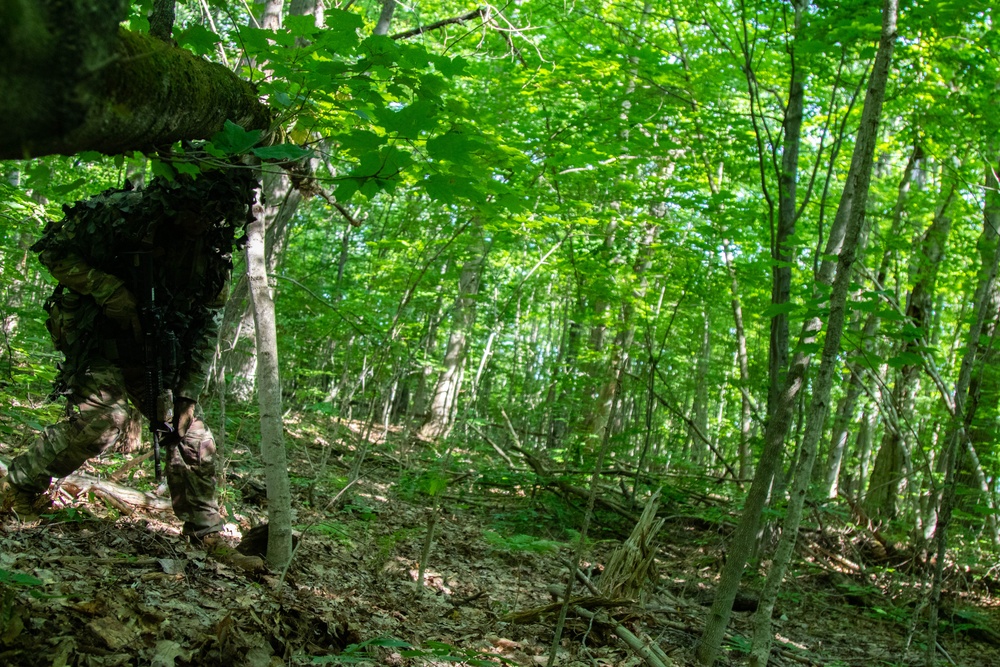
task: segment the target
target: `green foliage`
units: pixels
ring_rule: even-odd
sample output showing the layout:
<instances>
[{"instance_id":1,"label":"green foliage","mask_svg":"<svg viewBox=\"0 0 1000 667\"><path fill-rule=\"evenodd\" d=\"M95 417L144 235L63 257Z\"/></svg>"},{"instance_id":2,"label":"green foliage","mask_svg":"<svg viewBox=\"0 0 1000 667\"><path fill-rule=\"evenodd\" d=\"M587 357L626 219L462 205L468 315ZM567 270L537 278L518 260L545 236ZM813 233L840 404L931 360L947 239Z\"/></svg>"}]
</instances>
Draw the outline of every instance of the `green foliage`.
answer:
<instances>
[{"instance_id":1,"label":"green foliage","mask_svg":"<svg viewBox=\"0 0 1000 667\"><path fill-rule=\"evenodd\" d=\"M529 535L517 534L506 537L492 531L484 531L484 538L492 547L498 550L515 553L522 552L547 553L556 551L564 544L553 541L540 539Z\"/></svg>"},{"instance_id":2,"label":"green foliage","mask_svg":"<svg viewBox=\"0 0 1000 667\"><path fill-rule=\"evenodd\" d=\"M25 588L31 590L44 585L43 581L33 576L0 568L0 585L5 585L17 588Z\"/></svg>"},{"instance_id":3,"label":"green foliage","mask_svg":"<svg viewBox=\"0 0 1000 667\"><path fill-rule=\"evenodd\" d=\"M408 473L402 477L399 483L399 488L406 498L414 498L421 496L432 498L441 494L448 487L448 476L440 470L429 470L415 473Z\"/></svg>"},{"instance_id":4,"label":"green foliage","mask_svg":"<svg viewBox=\"0 0 1000 667\"><path fill-rule=\"evenodd\" d=\"M320 535L328 538L344 546L352 547L354 544L350 536L350 532L347 525L336 521L323 521L314 525L306 526L300 526L299 529L303 531L307 529Z\"/></svg>"},{"instance_id":5,"label":"green foliage","mask_svg":"<svg viewBox=\"0 0 1000 667\"><path fill-rule=\"evenodd\" d=\"M734 634L726 640L728 648L737 653L745 655L749 655L752 648L752 643L751 639L740 635Z\"/></svg>"}]
</instances>

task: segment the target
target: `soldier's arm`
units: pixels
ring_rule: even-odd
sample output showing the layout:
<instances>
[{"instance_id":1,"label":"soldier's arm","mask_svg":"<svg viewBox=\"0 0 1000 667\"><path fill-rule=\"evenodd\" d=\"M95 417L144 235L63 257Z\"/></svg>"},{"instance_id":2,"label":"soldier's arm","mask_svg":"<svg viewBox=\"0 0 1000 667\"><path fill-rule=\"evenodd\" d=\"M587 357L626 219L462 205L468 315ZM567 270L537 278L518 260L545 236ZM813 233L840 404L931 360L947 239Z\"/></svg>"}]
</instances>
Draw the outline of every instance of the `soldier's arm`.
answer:
<instances>
[{"instance_id":1,"label":"soldier's arm","mask_svg":"<svg viewBox=\"0 0 1000 667\"><path fill-rule=\"evenodd\" d=\"M103 310L108 317L126 328L131 328L138 334L139 328L136 299L125 286L123 280L111 274L93 267L83 256L74 251L49 248L40 253L40 261L61 284L81 294L90 295Z\"/></svg>"},{"instance_id":2,"label":"soldier's arm","mask_svg":"<svg viewBox=\"0 0 1000 667\"><path fill-rule=\"evenodd\" d=\"M92 296L98 304L103 306L114 293L124 285L124 281L113 275L92 267L83 256L73 251L50 249L42 252L39 257L40 261L61 284L79 293Z\"/></svg>"}]
</instances>

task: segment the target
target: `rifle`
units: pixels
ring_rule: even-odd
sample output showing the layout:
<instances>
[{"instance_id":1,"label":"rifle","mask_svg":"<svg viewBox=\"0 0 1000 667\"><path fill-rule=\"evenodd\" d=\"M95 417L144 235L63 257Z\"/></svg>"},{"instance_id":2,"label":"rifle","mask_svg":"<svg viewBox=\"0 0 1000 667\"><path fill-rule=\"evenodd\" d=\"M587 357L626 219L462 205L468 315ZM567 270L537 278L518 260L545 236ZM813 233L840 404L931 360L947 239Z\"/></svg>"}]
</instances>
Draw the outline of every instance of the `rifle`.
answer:
<instances>
[{"instance_id":1,"label":"rifle","mask_svg":"<svg viewBox=\"0 0 1000 667\"><path fill-rule=\"evenodd\" d=\"M161 480L160 451L161 439L174 434L173 419L173 400L172 391L164 386L163 351L172 354L175 348L163 333L162 320L156 301L155 275L151 252L134 254L139 286L137 297L139 308L139 317L142 333L145 391L143 411L149 422L154 458L154 474L157 485Z\"/></svg>"}]
</instances>

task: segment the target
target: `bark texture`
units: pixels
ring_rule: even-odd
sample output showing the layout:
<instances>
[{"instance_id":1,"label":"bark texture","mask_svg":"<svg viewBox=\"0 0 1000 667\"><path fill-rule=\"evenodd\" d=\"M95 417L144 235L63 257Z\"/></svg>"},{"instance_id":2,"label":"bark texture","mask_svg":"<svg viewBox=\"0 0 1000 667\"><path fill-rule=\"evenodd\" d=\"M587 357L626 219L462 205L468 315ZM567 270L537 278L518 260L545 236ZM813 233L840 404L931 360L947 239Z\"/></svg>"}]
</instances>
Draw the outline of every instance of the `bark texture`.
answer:
<instances>
[{"instance_id":1,"label":"bark texture","mask_svg":"<svg viewBox=\"0 0 1000 667\"><path fill-rule=\"evenodd\" d=\"M249 129L268 129L272 117L252 86L221 65L212 63L156 38L119 29L128 3L84 0L68 3L51 0L10 0L0 4L0 109L6 130L0 137L0 159L23 159L51 154L69 155L90 150L108 154L147 149L181 140L207 139L220 130L227 119Z\"/></svg>"},{"instance_id":2,"label":"bark texture","mask_svg":"<svg viewBox=\"0 0 1000 667\"><path fill-rule=\"evenodd\" d=\"M248 225L246 250L248 279L256 328L257 352L257 376L261 434L261 452L265 467L269 518L267 558L273 567L283 569L290 562L292 546L290 489L283 435L282 403L277 354L277 341L274 303L267 277L264 247L264 222L259 219Z\"/></svg>"}]
</instances>

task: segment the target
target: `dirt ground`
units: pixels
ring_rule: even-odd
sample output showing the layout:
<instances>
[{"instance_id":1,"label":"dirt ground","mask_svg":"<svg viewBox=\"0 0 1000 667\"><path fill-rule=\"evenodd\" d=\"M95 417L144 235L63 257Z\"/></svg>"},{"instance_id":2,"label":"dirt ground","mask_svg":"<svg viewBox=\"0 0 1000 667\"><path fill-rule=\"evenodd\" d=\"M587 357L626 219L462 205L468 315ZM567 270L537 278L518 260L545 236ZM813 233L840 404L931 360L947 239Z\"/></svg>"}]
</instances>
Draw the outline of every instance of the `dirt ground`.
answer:
<instances>
[{"instance_id":1,"label":"dirt ground","mask_svg":"<svg viewBox=\"0 0 1000 667\"><path fill-rule=\"evenodd\" d=\"M58 492L54 509L39 521L23 523L10 516L0 525L0 665L73 667L233 665L251 667L316 664L429 665L546 665L557 614L541 613L528 623L513 623L509 614L552 605L551 585L565 585L567 560L572 557L584 501L564 499L545 489L523 485L499 472L481 473L464 461L454 476L429 474L416 450L378 441L371 444L360 481L332 504L354 451L331 431L298 425L289 428L299 543L288 571L247 572L219 561L186 543L171 512L129 506L93 489L75 498ZM775 615L778 640L771 664L845 666L924 664L926 576L900 562L873 562L861 533L827 527L807 533ZM640 599L604 611L642 640L655 643L674 665L693 665L693 653L720 568L733 517L708 502L677 494L662 507L666 522L658 537L657 574ZM1000 665L1000 608L994 595L996 571L983 576L954 567L945 597L939 663L970 667ZM562 667L646 664L614 635L613 627L570 613L556 663ZM230 462L227 535L231 541L266 517L258 482L264 476L240 450ZM757 577L750 573L719 664L745 665ZM595 572L632 528L618 516L597 514L585 550ZM104 478L123 465L120 456L93 463L83 474ZM425 547L428 551L423 588L415 587ZM143 486L142 472L121 484Z\"/></svg>"}]
</instances>

